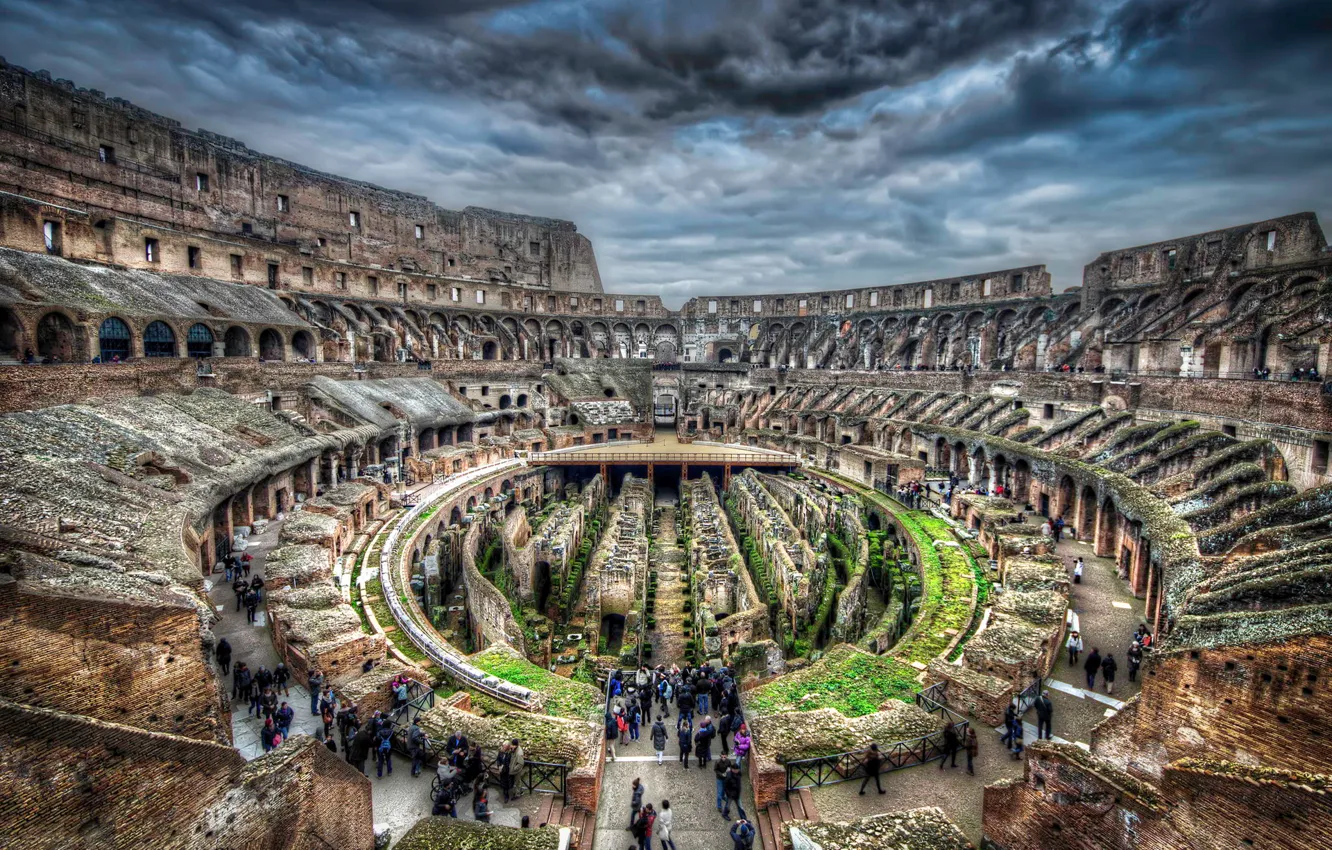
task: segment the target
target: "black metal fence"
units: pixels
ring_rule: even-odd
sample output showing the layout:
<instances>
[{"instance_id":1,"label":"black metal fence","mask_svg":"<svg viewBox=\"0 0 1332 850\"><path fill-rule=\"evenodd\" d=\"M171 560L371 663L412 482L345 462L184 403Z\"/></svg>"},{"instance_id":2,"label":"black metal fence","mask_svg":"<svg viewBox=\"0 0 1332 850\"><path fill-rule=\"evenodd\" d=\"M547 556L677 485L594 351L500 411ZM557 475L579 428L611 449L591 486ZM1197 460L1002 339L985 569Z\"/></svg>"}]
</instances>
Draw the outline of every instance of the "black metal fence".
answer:
<instances>
[{"instance_id":1,"label":"black metal fence","mask_svg":"<svg viewBox=\"0 0 1332 850\"><path fill-rule=\"evenodd\" d=\"M785 764L787 793L802 788L816 787L864 778L866 749L807 759L789 761ZM882 760L881 773L919 765L948 755L944 742L944 732L940 731L924 736L880 746ZM930 713L938 713L953 726L960 740L964 740L970 721L949 710L943 702L946 692L946 683L939 683L915 695L917 705Z\"/></svg>"}]
</instances>

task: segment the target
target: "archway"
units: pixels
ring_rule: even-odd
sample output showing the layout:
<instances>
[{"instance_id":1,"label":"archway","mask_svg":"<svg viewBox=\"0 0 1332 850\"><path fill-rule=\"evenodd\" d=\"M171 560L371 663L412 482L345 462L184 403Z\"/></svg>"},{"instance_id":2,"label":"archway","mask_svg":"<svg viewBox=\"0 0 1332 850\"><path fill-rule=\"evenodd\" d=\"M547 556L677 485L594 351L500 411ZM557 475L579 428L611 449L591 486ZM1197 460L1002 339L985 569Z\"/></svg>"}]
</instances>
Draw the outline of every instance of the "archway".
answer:
<instances>
[{"instance_id":1,"label":"archway","mask_svg":"<svg viewBox=\"0 0 1332 850\"><path fill-rule=\"evenodd\" d=\"M0 308L0 352L13 352L13 359L22 359L24 345L22 325L13 311L7 308Z\"/></svg>"},{"instance_id":2,"label":"archway","mask_svg":"<svg viewBox=\"0 0 1332 850\"><path fill-rule=\"evenodd\" d=\"M516 405L519 407L526 407L528 404L528 395L524 393L519 393L516 400Z\"/></svg>"},{"instance_id":3,"label":"archway","mask_svg":"<svg viewBox=\"0 0 1332 850\"><path fill-rule=\"evenodd\" d=\"M551 578L551 566L548 561L542 560L535 565L533 579L533 589L537 610L548 616L547 607L549 603L552 583Z\"/></svg>"},{"instance_id":4,"label":"archway","mask_svg":"<svg viewBox=\"0 0 1332 850\"><path fill-rule=\"evenodd\" d=\"M722 363L731 362L734 356L732 352L729 348L722 348L718 350L717 357L717 362Z\"/></svg>"},{"instance_id":5,"label":"archway","mask_svg":"<svg viewBox=\"0 0 1332 850\"><path fill-rule=\"evenodd\" d=\"M224 356L229 357L251 357L251 347L250 336L247 330L238 326L233 326L226 331L224 339Z\"/></svg>"},{"instance_id":6,"label":"archway","mask_svg":"<svg viewBox=\"0 0 1332 850\"><path fill-rule=\"evenodd\" d=\"M315 348L313 338L309 332L301 330L295 333L292 337L292 348L293 352L299 359L311 361L315 360Z\"/></svg>"},{"instance_id":7,"label":"archway","mask_svg":"<svg viewBox=\"0 0 1332 850\"><path fill-rule=\"evenodd\" d=\"M130 356L131 344L131 335L128 325L122 320L116 317L111 317L103 321L99 329L99 353L103 362L108 362L115 358L122 360L126 359Z\"/></svg>"},{"instance_id":8,"label":"archway","mask_svg":"<svg viewBox=\"0 0 1332 850\"><path fill-rule=\"evenodd\" d=\"M498 346L496 342L492 341L486 341L482 347L482 360L498 360Z\"/></svg>"},{"instance_id":9,"label":"archway","mask_svg":"<svg viewBox=\"0 0 1332 850\"><path fill-rule=\"evenodd\" d=\"M144 353L146 357L177 357L177 349L174 331L165 323L161 321L154 321L145 328L144 335Z\"/></svg>"},{"instance_id":10,"label":"archway","mask_svg":"<svg viewBox=\"0 0 1332 850\"><path fill-rule=\"evenodd\" d=\"M211 357L213 352L214 336L210 328L201 323L195 323L187 333L187 355L192 358L204 358Z\"/></svg>"},{"instance_id":11,"label":"archway","mask_svg":"<svg viewBox=\"0 0 1332 850\"><path fill-rule=\"evenodd\" d=\"M37 355L43 359L51 358L66 362L71 361L74 356L75 326L63 313L51 312L42 317L37 326Z\"/></svg>"},{"instance_id":12,"label":"archway","mask_svg":"<svg viewBox=\"0 0 1332 850\"><path fill-rule=\"evenodd\" d=\"M285 352L282 339L276 331L271 329L265 329L261 334L259 339L260 361L280 361L285 360Z\"/></svg>"},{"instance_id":13,"label":"archway","mask_svg":"<svg viewBox=\"0 0 1332 850\"><path fill-rule=\"evenodd\" d=\"M1084 486L1081 491L1079 509L1077 517L1065 517L1065 522L1071 524L1076 520L1076 529L1078 537L1083 540L1090 540L1097 523L1097 498L1094 489L1089 486Z\"/></svg>"}]
</instances>

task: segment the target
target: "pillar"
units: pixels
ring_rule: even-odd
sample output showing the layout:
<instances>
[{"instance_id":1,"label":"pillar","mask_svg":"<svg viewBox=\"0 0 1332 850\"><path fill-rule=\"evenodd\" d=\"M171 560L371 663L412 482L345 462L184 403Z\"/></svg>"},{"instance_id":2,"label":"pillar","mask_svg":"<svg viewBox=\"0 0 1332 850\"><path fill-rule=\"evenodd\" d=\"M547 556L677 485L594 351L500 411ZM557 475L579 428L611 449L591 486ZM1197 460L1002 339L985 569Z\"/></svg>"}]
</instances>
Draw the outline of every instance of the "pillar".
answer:
<instances>
[{"instance_id":1,"label":"pillar","mask_svg":"<svg viewBox=\"0 0 1332 850\"><path fill-rule=\"evenodd\" d=\"M243 517L247 526L252 526L254 519L254 502L253 497L254 485L246 489L244 493L244 498Z\"/></svg>"},{"instance_id":2,"label":"pillar","mask_svg":"<svg viewBox=\"0 0 1332 850\"><path fill-rule=\"evenodd\" d=\"M318 494L319 456L311 459L308 463L307 480L307 500L315 498Z\"/></svg>"}]
</instances>

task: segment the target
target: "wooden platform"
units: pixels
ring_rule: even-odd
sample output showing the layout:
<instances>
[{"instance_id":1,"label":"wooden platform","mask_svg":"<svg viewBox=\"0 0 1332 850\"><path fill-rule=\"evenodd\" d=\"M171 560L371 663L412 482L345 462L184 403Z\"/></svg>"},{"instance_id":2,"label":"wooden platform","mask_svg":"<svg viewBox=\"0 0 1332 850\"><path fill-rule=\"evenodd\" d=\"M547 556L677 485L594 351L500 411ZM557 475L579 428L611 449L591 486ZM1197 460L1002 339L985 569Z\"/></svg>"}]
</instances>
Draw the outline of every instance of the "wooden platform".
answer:
<instances>
[{"instance_id":1,"label":"wooden platform","mask_svg":"<svg viewBox=\"0 0 1332 850\"><path fill-rule=\"evenodd\" d=\"M592 850L594 840L596 821L595 814L574 806L565 806L556 795L546 795L532 823L534 827L547 826L557 827L564 826L571 827L574 831L573 842L570 846L579 850Z\"/></svg>"},{"instance_id":2,"label":"wooden platform","mask_svg":"<svg viewBox=\"0 0 1332 850\"><path fill-rule=\"evenodd\" d=\"M765 850L782 850L786 845L786 832L784 825L790 821L799 821L820 822L820 817L809 789L799 789L789 795L787 800L783 800L769 806L767 810L760 813L756 825L763 843Z\"/></svg>"}]
</instances>

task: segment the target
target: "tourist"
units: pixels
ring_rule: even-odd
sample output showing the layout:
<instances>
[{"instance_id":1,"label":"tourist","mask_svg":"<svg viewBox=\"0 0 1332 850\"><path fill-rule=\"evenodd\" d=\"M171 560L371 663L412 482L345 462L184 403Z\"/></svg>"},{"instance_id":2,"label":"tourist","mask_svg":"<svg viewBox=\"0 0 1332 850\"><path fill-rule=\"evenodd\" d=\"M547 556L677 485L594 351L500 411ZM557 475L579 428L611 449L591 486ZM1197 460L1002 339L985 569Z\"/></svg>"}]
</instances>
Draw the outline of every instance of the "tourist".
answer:
<instances>
[{"instance_id":1,"label":"tourist","mask_svg":"<svg viewBox=\"0 0 1332 850\"><path fill-rule=\"evenodd\" d=\"M261 745L265 753L269 752L275 748L276 744L274 738L278 734L278 730L271 717L266 719L260 733Z\"/></svg>"},{"instance_id":2,"label":"tourist","mask_svg":"<svg viewBox=\"0 0 1332 850\"><path fill-rule=\"evenodd\" d=\"M312 667L308 676L307 682L311 700L311 714L317 716L320 714L319 707L319 699L320 693L324 684L324 677L317 667Z\"/></svg>"},{"instance_id":3,"label":"tourist","mask_svg":"<svg viewBox=\"0 0 1332 850\"><path fill-rule=\"evenodd\" d=\"M733 850L751 850L754 841L755 831L753 827L746 819L742 817L731 827L730 834L733 840Z\"/></svg>"},{"instance_id":4,"label":"tourist","mask_svg":"<svg viewBox=\"0 0 1332 850\"><path fill-rule=\"evenodd\" d=\"M951 767L956 767L956 757L961 741L953 723L950 722L944 727L942 743L943 757L940 763L940 769L942 771L951 756L952 762Z\"/></svg>"},{"instance_id":5,"label":"tourist","mask_svg":"<svg viewBox=\"0 0 1332 850\"><path fill-rule=\"evenodd\" d=\"M487 788L482 784L478 784L474 790L474 797L473 806L474 820L482 822L489 823L491 814L488 805Z\"/></svg>"},{"instance_id":6,"label":"tourist","mask_svg":"<svg viewBox=\"0 0 1332 850\"><path fill-rule=\"evenodd\" d=\"M632 829L639 817L639 813L642 806L645 787L640 778L636 777L632 780L631 789L631 812L629 825L628 829Z\"/></svg>"},{"instance_id":7,"label":"tourist","mask_svg":"<svg viewBox=\"0 0 1332 850\"><path fill-rule=\"evenodd\" d=\"M1047 518L1040 528L1040 535L1043 537L1049 538L1053 537L1053 527L1049 519Z\"/></svg>"},{"instance_id":8,"label":"tourist","mask_svg":"<svg viewBox=\"0 0 1332 850\"><path fill-rule=\"evenodd\" d=\"M1004 723L1004 733L1001 737L1001 743L1004 743L1010 750L1017 734L1016 730L1020 728L1021 723L1019 718L1014 703L1010 701L1005 710Z\"/></svg>"},{"instance_id":9,"label":"tourist","mask_svg":"<svg viewBox=\"0 0 1332 850\"><path fill-rule=\"evenodd\" d=\"M859 795L864 795L869 781L873 779L879 794L884 794L885 792L881 785L880 776L883 759L877 743L871 743L866 751L862 764L864 771L864 778L859 791Z\"/></svg>"},{"instance_id":10,"label":"tourist","mask_svg":"<svg viewBox=\"0 0 1332 850\"><path fill-rule=\"evenodd\" d=\"M382 778L387 767L387 774L392 775L392 726L381 726L375 737L375 746L377 769L377 778Z\"/></svg>"},{"instance_id":11,"label":"tourist","mask_svg":"<svg viewBox=\"0 0 1332 850\"><path fill-rule=\"evenodd\" d=\"M459 729L455 731L446 743L445 750L448 755L448 763L456 768L461 768L468 757L469 745L468 740Z\"/></svg>"},{"instance_id":12,"label":"tourist","mask_svg":"<svg viewBox=\"0 0 1332 850\"><path fill-rule=\"evenodd\" d=\"M272 671L273 679L273 687L277 690L282 690L284 696L290 697L289 685L288 684L290 673L289 669L281 659Z\"/></svg>"},{"instance_id":13,"label":"tourist","mask_svg":"<svg viewBox=\"0 0 1332 850\"><path fill-rule=\"evenodd\" d=\"M639 710L642 724L651 723L652 694L656 691L649 681L649 684L640 690L638 695L639 699Z\"/></svg>"},{"instance_id":14,"label":"tourist","mask_svg":"<svg viewBox=\"0 0 1332 850\"><path fill-rule=\"evenodd\" d=\"M394 710L400 710L407 705L409 696L409 686L410 680L403 675L396 683L393 689L395 701L394 706Z\"/></svg>"},{"instance_id":15,"label":"tourist","mask_svg":"<svg viewBox=\"0 0 1332 850\"><path fill-rule=\"evenodd\" d=\"M635 837L637 850L646 850L650 841L650 821L647 810L645 809L640 812L637 810L627 829Z\"/></svg>"},{"instance_id":16,"label":"tourist","mask_svg":"<svg viewBox=\"0 0 1332 850\"><path fill-rule=\"evenodd\" d=\"M1098 648L1093 647L1083 666L1086 674L1087 682L1087 690L1094 691L1096 676L1101 667L1102 660Z\"/></svg>"},{"instance_id":17,"label":"tourist","mask_svg":"<svg viewBox=\"0 0 1332 850\"><path fill-rule=\"evenodd\" d=\"M711 741L715 734L715 730L711 723L711 716L705 716L702 721L694 737L699 768L701 768L712 761L711 748Z\"/></svg>"},{"instance_id":18,"label":"tourist","mask_svg":"<svg viewBox=\"0 0 1332 850\"><path fill-rule=\"evenodd\" d=\"M692 752L692 743L693 737L692 723L681 727L677 726L677 740L680 751L679 759L687 771L689 764L689 758Z\"/></svg>"},{"instance_id":19,"label":"tourist","mask_svg":"<svg viewBox=\"0 0 1332 850\"><path fill-rule=\"evenodd\" d=\"M687 723L692 725L693 715L695 704L694 697L688 686L682 684L677 690L677 708L679 712L679 717L677 720L677 730L683 724Z\"/></svg>"},{"instance_id":20,"label":"tourist","mask_svg":"<svg viewBox=\"0 0 1332 850\"><path fill-rule=\"evenodd\" d=\"M747 725L742 721L735 736L734 747L734 755L737 761L742 761L748 753L752 743L751 737L747 729Z\"/></svg>"},{"instance_id":21,"label":"tourist","mask_svg":"<svg viewBox=\"0 0 1332 850\"><path fill-rule=\"evenodd\" d=\"M730 763L728 758L723 758L718 760L714 767L715 791L715 805L718 812L723 812L725 797L725 779Z\"/></svg>"},{"instance_id":22,"label":"tourist","mask_svg":"<svg viewBox=\"0 0 1332 850\"><path fill-rule=\"evenodd\" d=\"M249 590L249 584L241 578L237 578L231 586L236 597L236 612L239 612L243 606Z\"/></svg>"},{"instance_id":23,"label":"tourist","mask_svg":"<svg viewBox=\"0 0 1332 850\"><path fill-rule=\"evenodd\" d=\"M367 723L354 734L349 751L349 761L363 776L366 772L366 763L374 744L374 732L371 724Z\"/></svg>"},{"instance_id":24,"label":"tourist","mask_svg":"<svg viewBox=\"0 0 1332 850\"><path fill-rule=\"evenodd\" d=\"M729 755L729 746L727 741L727 737L731 730L732 716L728 713L724 713L721 717L718 723L718 735L720 739L722 756Z\"/></svg>"},{"instance_id":25,"label":"tourist","mask_svg":"<svg viewBox=\"0 0 1332 850\"><path fill-rule=\"evenodd\" d=\"M677 850L671 835L673 817L669 800L663 799L661 805L661 810L656 819L654 826L654 833L660 840L662 850Z\"/></svg>"},{"instance_id":26,"label":"tourist","mask_svg":"<svg viewBox=\"0 0 1332 850\"><path fill-rule=\"evenodd\" d=\"M1141 665L1143 655L1141 644L1135 640L1127 653L1128 667L1128 677L1130 682L1135 682L1138 671Z\"/></svg>"},{"instance_id":27,"label":"tourist","mask_svg":"<svg viewBox=\"0 0 1332 850\"><path fill-rule=\"evenodd\" d=\"M610 761L616 761L615 744L620 735L617 716L610 712L606 712L604 726L607 754Z\"/></svg>"},{"instance_id":28,"label":"tourist","mask_svg":"<svg viewBox=\"0 0 1332 850\"><path fill-rule=\"evenodd\" d=\"M1083 649L1083 643L1079 632L1075 630L1070 632L1065 644L1069 654L1069 666L1076 664L1079 655Z\"/></svg>"},{"instance_id":29,"label":"tourist","mask_svg":"<svg viewBox=\"0 0 1332 850\"><path fill-rule=\"evenodd\" d=\"M232 649L230 644L224 636L219 641L215 649L215 656L223 675L229 675L232 655Z\"/></svg>"},{"instance_id":30,"label":"tourist","mask_svg":"<svg viewBox=\"0 0 1332 850\"><path fill-rule=\"evenodd\" d=\"M658 696L661 707L661 716L665 718L670 718L669 707L674 695L673 687L669 678L663 677L659 683L658 688Z\"/></svg>"},{"instance_id":31,"label":"tourist","mask_svg":"<svg viewBox=\"0 0 1332 850\"><path fill-rule=\"evenodd\" d=\"M725 775L725 807L722 815L729 820L730 807L733 802L741 820L747 817L741 802L742 778L740 767L735 763L731 763Z\"/></svg>"},{"instance_id":32,"label":"tourist","mask_svg":"<svg viewBox=\"0 0 1332 850\"><path fill-rule=\"evenodd\" d=\"M1054 540L1057 545L1061 541L1063 532L1065 524L1062 514L1055 519L1053 524Z\"/></svg>"},{"instance_id":33,"label":"tourist","mask_svg":"<svg viewBox=\"0 0 1332 850\"><path fill-rule=\"evenodd\" d=\"M510 771L515 783L510 788L509 800L515 800L522 796L520 787L517 783L517 778L521 776L525 763L525 755L521 744L518 738L512 738L510 742Z\"/></svg>"},{"instance_id":34,"label":"tourist","mask_svg":"<svg viewBox=\"0 0 1332 850\"><path fill-rule=\"evenodd\" d=\"M464 766L464 781L469 784L475 783L485 773L484 758L480 744L475 744L469 754Z\"/></svg>"},{"instance_id":35,"label":"tourist","mask_svg":"<svg viewBox=\"0 0 1332 850\"><path fill-rule=\"evenodd\" d=\"M1038 739L1050 739L1052 735L1052 723L1053 705L1050 699L1048 690L1043 690L1035 702L1034 706L1036 710L1038 721Z\"/></svg>"},{"instance_id":36,"label":"tourist","mask_svg":"<svg viewBox=\"0 0 1332 850\"><path fill-rule=\"evenodd\" d=\"M667 731L665 727L663 719L659 717L652 726L651 733L653 747L657 757L657 761L660 766L663 762L663 758L667 740Z\"/></svg>"},{"instance_id":37,"label":"tourist","mask_svg":"<svg viewBox=\"0 0 1332 850\"><path fill-rule=\"evenodd\" d=\"M1117 670L1117 664L1112 654L1107 653L1101 663L1101 670L1106 686L1107 695L1113 693L1114 680Z\"/></svg>"},{"instance_id":38,"label":"tourist","mask_svg":"<svg viewBox=\"0 0 1332 850\"><path fill-rule=\"evenodd\" d=\"M284 739L290 737L290 729L291 725L294 720L294 711L286 701L282 701L274 715L275 721Z\"/></svg>"},{"instance_id":39,"label":"tourist","mask_svg":"<svg viewBox=\"0 0 1332 850\"><path fill-rule=\"evenodd\" d=\"M631 742L636 742L640 736L640 727L641 711L638 702L630 702L627 711L627 715L629 738Z\"/></svg>"},{"instance_id":40,"label":"tourist","mask_svg":"<svg viewBox=\"0 0 1332 850\"><path fill-rule=\"evenodd\" d=\"M1084 571L1084 562L1082 557L1078 557L1074 564L1073 573L1073 580L1076 585L1081 583Z\"/></svg>"},{"instance_id":41,"label":"tourist","mask_svg":"<svg viewBox=\"0 0 1332 850\"><path fill-rule=\"evenodd\" d=\"M1020 722L1015 725L1013 730L1014 736L1012 740L1012 757L1014 761L1020 759L1024 750L1023 738L1024 734L1024 730Z\"/></svg>"},{"instance_id":42,"label":"tourist","mask_svg":"<svg viewBox=\"0 0 1332 850\"><path fill-rule=\"evenodd\" d=\"M974 728L969 726L967 732L964 742L964 746L967 757L967 774L974 776L974 760L978 753L978 739Z\"/></svg>"},{"instance_id":43,"label":"tourist","mask_svg":"<svg viewBox=\"0 0 1332 850\"><path fill-rule=\"evenodd\" d=\"M427 754L428 738L414 718L409 728L407 738L407 745L412 761L411 776L416 777L420 775L422 763Z\"/></svg>"},{"instance_id":44,"label":"tourist","mask_svg":"<svg viewBox=\"0 0 1332 850\"><path fill-rule=\"evenodd\" d=\"M629 728L628 723L623 711L623 707L617 706L615 709L617 730L619 734L619 742L622 746L627 743L626 737Z\"/></svg>"}]
</instances>

